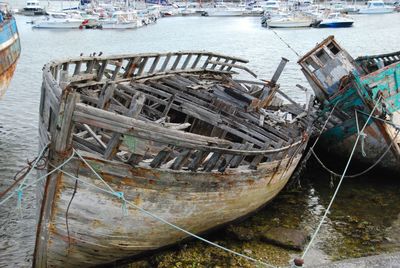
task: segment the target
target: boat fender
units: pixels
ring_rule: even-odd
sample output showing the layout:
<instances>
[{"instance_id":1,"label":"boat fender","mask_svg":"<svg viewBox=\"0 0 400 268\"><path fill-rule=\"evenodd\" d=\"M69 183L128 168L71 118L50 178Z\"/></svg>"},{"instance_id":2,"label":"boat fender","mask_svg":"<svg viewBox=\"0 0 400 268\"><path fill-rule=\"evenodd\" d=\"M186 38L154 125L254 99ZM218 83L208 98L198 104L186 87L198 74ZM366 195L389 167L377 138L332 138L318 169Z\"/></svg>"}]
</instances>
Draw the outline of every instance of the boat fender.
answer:
<instances>
[{"instance_id":1,"label":"boat fender","mask_svg":"<svg viewBox=\"0 0 400 268\"><path fill-rule=\"evenodd\" d=\"M291 268L296 268L303 267L304 261L303 259L299 258L295 258L293 261L293 266L292 264Z\"/></svg>"}]
</instances>

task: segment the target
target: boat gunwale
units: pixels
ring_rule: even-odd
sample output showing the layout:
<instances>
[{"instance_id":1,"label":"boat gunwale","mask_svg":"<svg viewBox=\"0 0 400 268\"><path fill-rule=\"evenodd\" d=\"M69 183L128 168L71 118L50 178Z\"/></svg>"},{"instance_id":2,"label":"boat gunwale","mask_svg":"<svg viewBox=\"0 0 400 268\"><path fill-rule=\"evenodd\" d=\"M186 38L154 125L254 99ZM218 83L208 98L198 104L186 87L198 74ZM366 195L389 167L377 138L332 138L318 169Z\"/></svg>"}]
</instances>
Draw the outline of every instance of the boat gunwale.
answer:
<instances>
[{"instance_id":1,"label":"boat gunwale","mask_svg":"<svg viewBox=\"0 0 400 268\"><path fill-rule=\"evenodd\" d=\"M156 53L158 52L144 53L117 54L113 54L108 56L83 56L72 58L66 58L57 60L53 60L44 65L44 70L49 68L68 63L72 63L82 61L87 61L96 60L100 61L105 60L115 60L127 58L145 57L169 56L173 56L190 54L195 55L209 55L217 57L229 58L243 63L247 63L250 61L243 58L231 56L220 53L216 53L204 50L197 50L193 51L187 50L181 50L183 51L170 52Z\"/></svg>"}]
</instances>

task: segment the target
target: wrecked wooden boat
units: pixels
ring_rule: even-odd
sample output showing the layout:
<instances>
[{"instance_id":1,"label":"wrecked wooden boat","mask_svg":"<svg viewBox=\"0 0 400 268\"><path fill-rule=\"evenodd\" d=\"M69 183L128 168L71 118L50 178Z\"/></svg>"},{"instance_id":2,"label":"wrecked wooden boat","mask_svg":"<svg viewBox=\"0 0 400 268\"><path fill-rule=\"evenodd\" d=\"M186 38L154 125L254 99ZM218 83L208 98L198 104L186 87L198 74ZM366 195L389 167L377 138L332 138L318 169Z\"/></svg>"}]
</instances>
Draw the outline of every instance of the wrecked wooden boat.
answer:
<instances>
[{"instance_id":1,"label":"wrecked wooden boat","mask_svg":"<svg viewBox=\"0 0 400 268\"><path fill-rule=\"evenodd\" d=\"M38 202L40 210L33 267L86 267L109 263L172 244L189 236L136 209L122 209L121 195L108 194L98 188L111 189L122 193L125 199L150 213L193 233L200 233L242 217L261 207L279 193L291 176L302 156L311 127L310 105L305 107L294 102L283 93L276 82L287 60L282 60L271 81L255 80L255 74L244 65L248 60L207 52L180 52L176 53L83 57L52 62L44 66L40 108L40 148L49 145L47 169L40 171L42 175L54 170L38 187ZM291 103L283 106L278 94ZM54 167L64 164L59 170Z\"/></svg>"},{"instance_id":2,"label":"wrecked wooden boat","mask_svg":"<svg viewBox=\"0 0 400 268\"><path fill-rule=\"evenodd\" d=\"M299 60L303 72L312 87L321 106L320 117L325 121L332 110L334 110L327 124L327 128L323 133L320 140L320 148L345 158L349 156L358 135L376 105L376 109L361 136L361 142L357 145L354 157L358 162L370 165L374 165L395 170L400 170L400 136L398 135L400 123L400 116L399 112L400 106L400 52L371 56L361 57L354 59L338 44L334 37L330 36L314 48Z\"/></svg>"},{"instance_id":3,"label":"wrecked wooden boat","mask_svg":"<svg viewBox=\"0 0 400 268\"><path fill-rule=\"evenodd\" d=\"M14 73L21 50L20 42L16 22L14 18L11 14L8 4L4 3L0 3L0 98L3 96L9 84Z\"/></svg>"}]
</instances>

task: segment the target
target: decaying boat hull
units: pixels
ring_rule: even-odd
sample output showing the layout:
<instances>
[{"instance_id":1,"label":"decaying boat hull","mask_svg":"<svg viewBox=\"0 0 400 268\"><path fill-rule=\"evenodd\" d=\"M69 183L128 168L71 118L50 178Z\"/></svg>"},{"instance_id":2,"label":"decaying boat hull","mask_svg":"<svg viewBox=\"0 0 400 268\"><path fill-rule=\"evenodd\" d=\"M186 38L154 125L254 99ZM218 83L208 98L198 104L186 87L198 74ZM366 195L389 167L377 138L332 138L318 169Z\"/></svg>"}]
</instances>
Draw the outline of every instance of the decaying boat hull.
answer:
<instances>
[{"instance_id":1,"label":"decaying boat hull","mask_svg":"<svg viewBox=\"0 0 400 268\"><path fill-rule=\"evenodd\" d=\"M399 126L400 97L399 90L400 56L394 53L390 55L375 56L359 58L355 60L337 44L333 37L329 37L302 58L299 62L305 75L316 93L318 99L321 103L322 110L320 112L321 119L325 120L333 109L333 113L327 124L327 129L323 133L320 140L320 147L332 153L345 158L350 155L358 135L375 106L377 106L355 150L354 158L360 163L371 165L376 164L381 167L400 171L400 135L397 135L396 125Z\"/></svg>"},{"instance_id":2,"label":"decaying boat hull","mask_svg":"<svg viewBox=\"0 0 400 268\"><path fill-rule=\"evenodd\" d=\"M388 168L394 170L400 170L397 153L391 149L388 148L392 141L388 141L382 136L381 131L376 124L370 124L364 131L366 137L361 139L358 146L356 147L353 159L360 164L371 165L375 163L381 156L383 156L378 165L382 168ZM358 133L353 133L352 135L338 139L334 136L343 128L343 125L336 127L334 127L325 132L323 136L321 136L319 147L332 154L344 158L349 156L357 138ZM394 147L400 142L399 136L397 136L393 145L390 145Z\"/></svg>"},{"instance_id":3,"label":"decaying boat hull","mask_svg":"<svg viewBox=\"0 0 400 268\"><path fill-rule=\"evenodd\" d=\"M1 75L0 76L0 98L5 94L6 90L8 87L14 74L17 63L15 63L11 65L8 70L7 70Z\"/></svg>"},{"instance_id":4,"label":"decaying boat hull","mask_svg":"<svg viewBox=\"0 0 400 268\"><path fill-rule=\"evenodd\" d=\"M20 45L19 37L15 20L11 18L0 23L0 98L3 96L10 82L15 70L18 58L19 58L21 48Z\"/></svg>"},{"instance_id":5,"label":"decaying boat hull","mask_svg":"<svg viewBox=\"0 0 400 268\"><path fill-rule=\"evenodd\" d=\"M110 188L123 194L127 201L165 220L193 233L201 233L247 215L272 199L285 185L299 162L306 145L311 127L311 103L305 108L291 101L291 105L281 106L273 94L279 91L276 81L287 60L282 61L271 82L233 80L232 76L238 69L254 75L250 70L240 64L248 61L207 52L180 52L176 53L127 55L98 58L86 57L47 64L44 68L40 108L39 132L41 148L49 145L47 170L38 171L48 178L39 182L37 194L39 217L33 267L86 267L109 263L175 243L187 237L186 233L173 228L136 208L130 208L125 215L125 202L118 195L102 191ZM53 168L63 163L68 159L72 159L59 171L46 175ZM106 186L89 166L105 180ZM285 110L284 116L279 116L280 109ZM78 155L82 154L89 167Z\"/></svg>"},{"instance_id":6,"label":"decaying boat hull","mask_svg":"<svg viewBox=\"0 0 400 268\"><path fill-rule=\"evenodd\" d=\"M91 166L99 167L98 171L112 188L125 193L126 199L154 214L191 232L198 233L234 220L255 210L273 198L285 185L301 157L300 153L295 158L263 164L257 171L231 172L210 174L199 172L169 172L132 167L89 157ZM55 175L53 179L58 181L49 223L48 238L43 255L37 258L43 261L43 267L71 267L78 266L85 267L110 262L174 243L188 236L187 235L135 209L129 209L126 216L121 208L122 204L119 199L79 182L76 193L71 203L68 213L69 236L66 225L66 211L74 190L75 180L65 175L59 176ZM93 174L80 160L75 160L63 170L74 175L79 168L79 179L104 188L100 181L93 178Z\"/></svg>"}]
</instances>

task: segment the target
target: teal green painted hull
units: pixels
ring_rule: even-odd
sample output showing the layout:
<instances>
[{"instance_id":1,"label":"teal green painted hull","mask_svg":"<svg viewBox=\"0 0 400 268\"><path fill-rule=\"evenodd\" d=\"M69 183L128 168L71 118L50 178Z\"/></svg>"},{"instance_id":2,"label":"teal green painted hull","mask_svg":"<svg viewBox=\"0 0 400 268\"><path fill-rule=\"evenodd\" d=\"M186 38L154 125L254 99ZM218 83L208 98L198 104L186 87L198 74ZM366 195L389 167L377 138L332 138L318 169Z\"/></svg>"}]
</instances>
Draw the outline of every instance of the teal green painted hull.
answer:
<instances>
[{"instance_id":1,"label":"teal green painted hull","mask_svg":"<svg viewBox=\"0 0 400 268\"><path fill-rule=\"evenodd\" d=\"M321 114L328 114L337 102L334 115L342 120L325 131L321 137L321 147L336 155L349 156L358 135L356 116L358 116L359 129L361 129L381 95L381 100L378 104L374 116L389 121L400 112L400 62L386 67L370 74L362 76L354 71L349 82L344 86L345 90L340 91L325 104ZM391 169L400 170L399 152L396 148L398 142L393 142L395 129L391 126L377 119L371 119L368 123L365 132L367 136L358 143L354 157L359 163L371 164L375 163L387 150L389 145L391 147L378 166Z\"/></svg>"}]
</instances>

